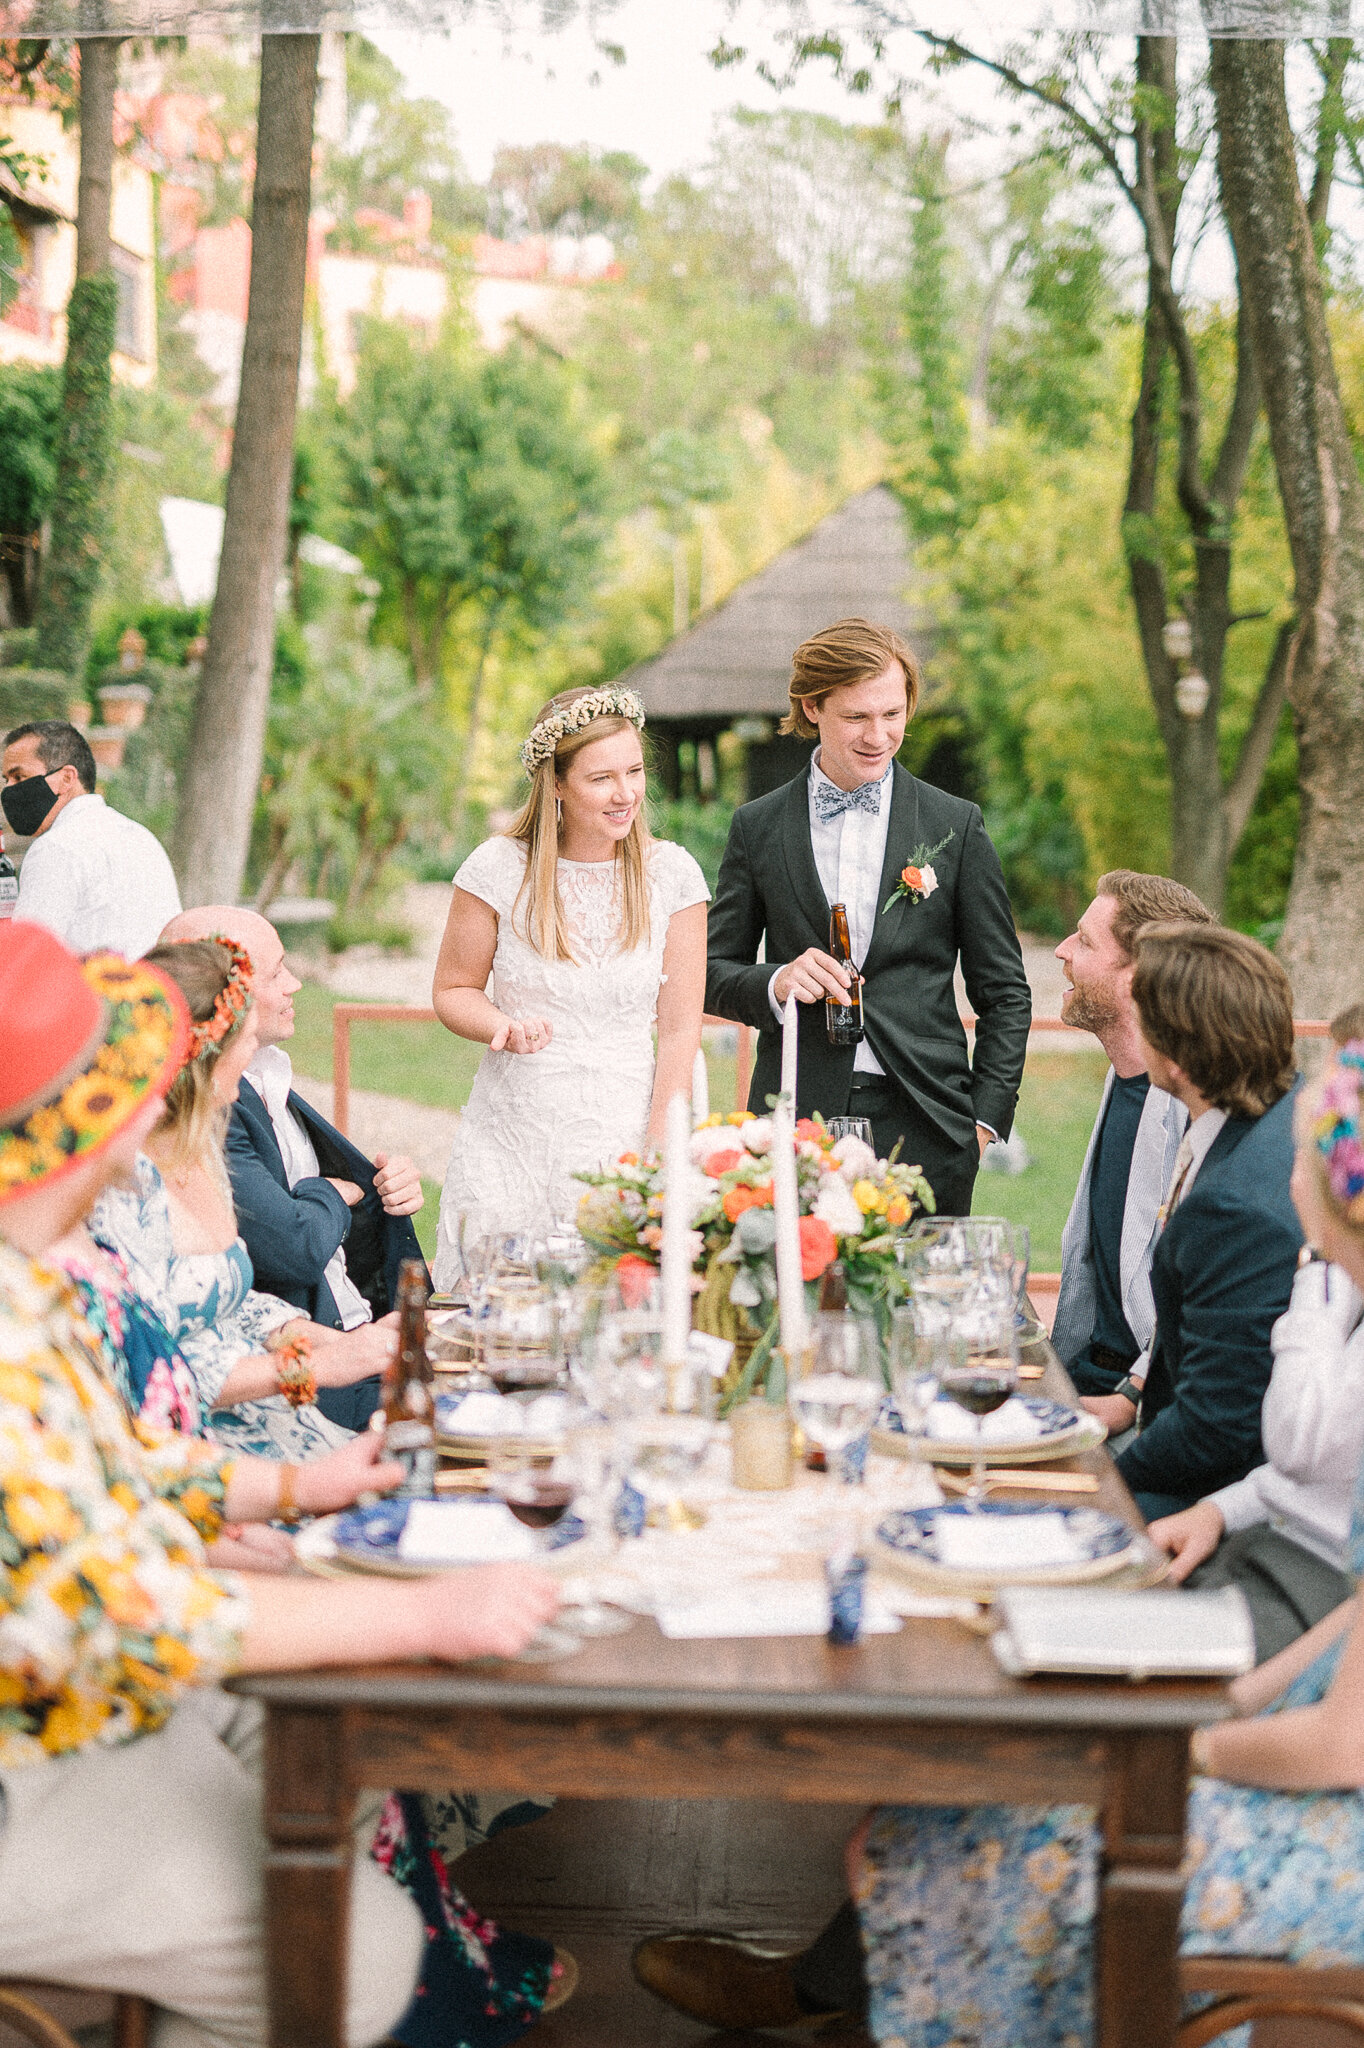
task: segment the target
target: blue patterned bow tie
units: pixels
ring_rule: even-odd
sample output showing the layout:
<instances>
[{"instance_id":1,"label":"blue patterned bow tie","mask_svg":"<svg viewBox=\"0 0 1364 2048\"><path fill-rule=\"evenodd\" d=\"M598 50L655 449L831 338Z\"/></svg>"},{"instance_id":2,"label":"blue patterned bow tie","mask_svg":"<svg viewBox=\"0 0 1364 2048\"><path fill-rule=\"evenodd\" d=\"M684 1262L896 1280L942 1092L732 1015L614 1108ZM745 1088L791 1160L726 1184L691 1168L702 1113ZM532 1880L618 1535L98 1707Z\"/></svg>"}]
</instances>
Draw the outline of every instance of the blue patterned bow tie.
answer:
<instances>
[{"instance_id":1,"label":"blue patterned bow tie","mask_svg":"<svg viewBox=\"0 0 1364 2048\"><path fill-rule=\"evenodd\" d=\"M827 780L822 780L814 784L814 798L816 814L820 822L828 822L846 811L859 810L874 815L880 812L882 781L869 782L847 791L840 789Z\"/></svg>"}]
</instances>

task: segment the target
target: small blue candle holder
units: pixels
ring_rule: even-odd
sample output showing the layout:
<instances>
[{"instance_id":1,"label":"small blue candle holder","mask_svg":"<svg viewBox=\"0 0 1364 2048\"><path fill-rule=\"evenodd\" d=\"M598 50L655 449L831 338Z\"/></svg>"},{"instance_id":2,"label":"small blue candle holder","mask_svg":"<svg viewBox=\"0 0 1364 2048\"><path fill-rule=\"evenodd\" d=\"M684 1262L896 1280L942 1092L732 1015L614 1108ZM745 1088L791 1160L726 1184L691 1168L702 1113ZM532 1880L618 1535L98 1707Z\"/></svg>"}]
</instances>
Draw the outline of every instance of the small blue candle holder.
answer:
<instances>
[{"instance_id":1,"label":"small blue candle holder","mask_svg":"<svg viewBox=\"0 0 1364 2048\"><path fill-rule=\"evenodd\" d=\"M849 1646L857 1642L860 1632L868 1561L864 1555L846 1553L826 1559L824 1566L830 1605L830 1624L826 1640L833 1646Z\"/></svg>"}]
</instances>

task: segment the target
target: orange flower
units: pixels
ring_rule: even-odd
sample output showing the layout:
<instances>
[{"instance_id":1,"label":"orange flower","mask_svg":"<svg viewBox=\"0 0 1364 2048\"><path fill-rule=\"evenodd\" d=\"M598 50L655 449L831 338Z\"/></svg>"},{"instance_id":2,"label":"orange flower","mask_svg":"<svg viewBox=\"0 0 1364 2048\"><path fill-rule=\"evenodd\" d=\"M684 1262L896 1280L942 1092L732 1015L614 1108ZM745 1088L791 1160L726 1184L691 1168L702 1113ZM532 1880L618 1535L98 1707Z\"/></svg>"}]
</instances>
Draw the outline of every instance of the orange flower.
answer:
<instances>
[{"instance_id":1,"label":"orange flower","mask_svg":"<svg viewBox=\"0 0 1364 2048\"><path fill-rule=\"evenodd\" d=\"M723 1198L723 1209L731 1223L737 1223L739 1216L750 1208L773 1205L773 1190L771 1182L754 1187L742 1185L730 1189Z\"/></svg>"},{"instance_id":2,"label":"orange flower","mask_svg":"<svg viewBox=\"0 0 1364 2048\"><path fill-rule=\"evenodd\" d=\"M624 1302L628 1309L640 1308L646 1300L650 1284L657 1276L657 1268L653 1263L637 1254L626 1253L617 1261L616 1275Z\"/></svg>"},{"instance_id":3,"label":"orange flower","mask_svg":"<svg viewBox=\"0 0 1364 2048\"><path fill-rule=\"evenodd\" d=\"M711 1155L706 1162L706 1172L715 1179L739 1166L744 1158L744 1153L736 1148Z\"/></svg>"},{"instance_id":4,"label":"orange flower","mask_svg":"<svg viewBox=\"0 0 1364 2048\"><path fill-rule=\"evenodd\" d=\"M819 1278L836 1257L837 1248L834 1233L827 1223L814 1215L806 1215L799 1218L799 1234L802 1275L803 1280L810 1281Z\"/></svg>"},{"instance_id":5,"label":"orange flower","mask_svg":"<svg viewBox=\"0 0 1364 2048\"><path fill-rule=\"evenodd\" d=\"M920 869L913 865L907 865L901 872L901 883L911 891L920 891L923 886L923 878Z\"/></svg>"},{"instance_id":6,"label":"orange flower","mask_svg":"<svg viewBox=\"0 0 1364 2048\"><path fill-rule=\"evenodd\" d=\"M826 1142L828 1137L827 1129L813 1118L801 1118L795 1123L794 1134L796 1139L820 1143Z\"/></svg>"}]
</instances>

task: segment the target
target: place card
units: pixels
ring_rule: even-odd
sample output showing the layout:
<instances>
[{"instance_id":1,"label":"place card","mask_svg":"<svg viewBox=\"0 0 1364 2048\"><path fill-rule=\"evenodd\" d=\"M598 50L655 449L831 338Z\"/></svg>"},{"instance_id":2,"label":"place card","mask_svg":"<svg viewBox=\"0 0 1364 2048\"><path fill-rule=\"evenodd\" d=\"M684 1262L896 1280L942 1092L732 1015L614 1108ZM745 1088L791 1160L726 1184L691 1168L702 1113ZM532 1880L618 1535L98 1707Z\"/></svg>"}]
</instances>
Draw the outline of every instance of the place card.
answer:
<instances>
[{"instance_id":1,"label":"place card","mask_svg":"<svg viewBox=\"0 0 1364 2048\"><path fill-rule=\"evenodd\" d=\"M1051 1568L1086 1562L1090 1553L1072 1534L1063 1514L1045 1511L1034 1514L1007 1515L948 1512L935 1517L934 1532L939 1562L951 1569L980 1573Z\"/></svg>"},{"instance_id":2,"label":"place card","mask_svg":"<svg viewBox=\"0 0 1364 2048\"><path fill-rule=\"evenodd\" d=\"M518 1522L502 1502L418 1500L411 1502L398 1544L398 1554L405 1562L431 1564L468 1564L525 1560L537 1555L537 1547L531 1531Z\"/></svg>"}]
</instances>

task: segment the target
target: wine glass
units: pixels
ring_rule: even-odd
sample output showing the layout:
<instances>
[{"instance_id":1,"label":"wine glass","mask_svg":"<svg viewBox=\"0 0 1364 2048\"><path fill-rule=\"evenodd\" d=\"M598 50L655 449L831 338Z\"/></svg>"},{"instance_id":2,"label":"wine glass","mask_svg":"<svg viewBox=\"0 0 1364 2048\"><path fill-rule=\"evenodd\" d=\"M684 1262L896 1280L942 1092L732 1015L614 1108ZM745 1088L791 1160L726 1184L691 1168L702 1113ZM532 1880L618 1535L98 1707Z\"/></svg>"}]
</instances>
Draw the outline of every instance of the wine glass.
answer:
<instances>
[{"instance_id":1,"label":"wine glass","mask_svg":"<svg viewBox=\"0 0 1364 2048\"><path fill-rule=\"evenodd\" d=\"M856 1116L841 1116L827 1119L826 1128L831 1139L836 1143L847 1137L856 1137L874 1152L873 1127L870 1119Z\"/></svg>"},{"instance_id":2,"label":"wine glass","mask_svg":"<svg viewBox=\"0 0 1364 2048\"><path fill-rule=\"evenodd\" d=\"M892 1312L889 1363L893 1393L907 1435L922 1436L926 1433L928 1415L937 1399L943 1374L966 1361L967 1349L965 1336L957 1328L953 1317L934 1302L926 1300L895 1308Z\"/></svg>"},{"instance_id":3,"label":"wine glass","mask_svg":"<svg viewBox=\"0 0 1364 2048\"><path fill-rule=\"evenodd\" d=\"M544 1449L523 1439L491 1440L487 1451L488 1489L507 1506L515 1518L535 1534L540 1548L546 1549L548 1532L562 1519L576 1498L577 1480L571 1461L561 1457L548 1458Z\"/></svg>"},{"instance_id":4,"label":"wine glass","mask_svg":"<svg viewBox=\"0 0 1364 2048\"><path fill-rule=\"evenodd\" d=\"M500 1393L509 1394L549 1388L559 1380L560 1368L556 1357L554 1304L549 1292L529 1273L511 1271L494 1274L487 1286L485 1317L482 1325L484 1370Z\"/></svg>"},{"instance_id":5,"label":"wine glass","mask_svg":"<svg viewBox=\"0 0 1364 2048\"><path fill-rule=\"evenodd\" d=\"M883 1391L876 1327L872 1319L841 1313L816 1316L813 1340L812 1371L792 1382L789 1397L807 1437L823 1450L831 1465L836 1461L844 1483L855 1483L860 1474L844 1454L871 1425L879 1409Z\"/></svg>"},{"instance_id":6,"label":"wine glass","mask_svg":"<svg viewBox=\"0 0 1364 2048\"><path fill-rule=\"evenodd\" d=\"M1012 1307L979 1293L957 1320L958 1334L964 1341L965 1358L955 1359L940 1375L941 1392L973 1416L975 1449L967 1495L968 1505L978 1509L989 1488L982 1431L984 1417L1002 1407L1014 1393L1018 1384L1018 1332Z\"/></svg>"},{"instance_id":7,"label":"wine glass","mask_svg":"<svg viewBox=\"0 0 1364 2048\"><path fill-rule=\"evenodd\" d=\"M978 1258L966 1227L969 1218L918 1219L895 1246L895 1259L906 1281L912 1300L933 1300L949 1313L960 1308L974 1284Z\"/></svg>"},{"instance_id":8,"label":"wine glass","mask_svg":"<svg viewBox=\"0 0 1364 2048\"><path fill-rule=\"evenodd\" d=\"M575 1402L570 1408L564 1432L564 1448L559 1461L571 1475L592 1546L605 1550L608 1560L615 1555L619 1540L615 1527L615 1510L626 1460L617 1426L596 1410ZM608 1605L600 1597L592 1580L586 1576L569 1581L565 1589L568 1601L559 1618L580 1637L610 1636L630 1628L633 1618Z\"/></svg>"}]
</instances>

